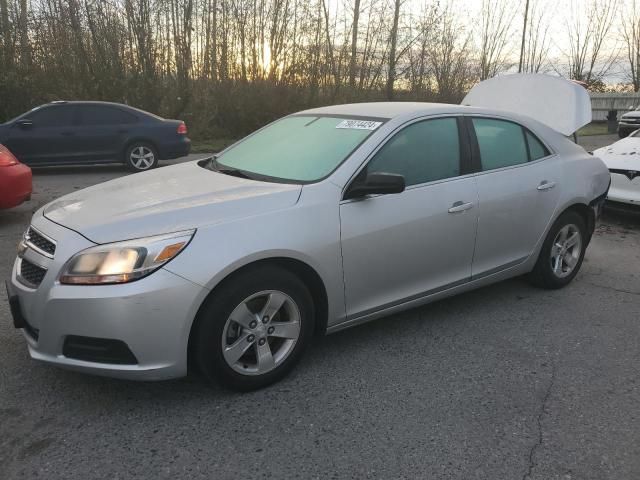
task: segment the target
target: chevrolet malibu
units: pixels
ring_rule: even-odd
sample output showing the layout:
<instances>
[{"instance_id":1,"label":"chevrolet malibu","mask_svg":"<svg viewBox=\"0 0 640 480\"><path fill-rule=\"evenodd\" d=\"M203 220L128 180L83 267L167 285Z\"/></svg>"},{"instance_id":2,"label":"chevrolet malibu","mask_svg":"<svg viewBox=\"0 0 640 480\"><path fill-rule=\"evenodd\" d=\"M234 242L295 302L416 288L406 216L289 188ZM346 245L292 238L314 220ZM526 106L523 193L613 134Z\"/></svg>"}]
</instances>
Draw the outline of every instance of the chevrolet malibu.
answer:
<instances>
[{"instance_id":1,"label":"chevrolet malibu","mask_svg":"<svg viewBox=\"0 0 640 480\"><path fill-rule=\"evenodd\" d=\"M580 87L552 77L514 75L478 84L461 105L410 103L371 103L334 106L303 111L274 122L212 158L125 177L67 195L37 210L21 243L8 288L15 326L21 328L32 358L67 368L128 379L164 379L186 375L189 366L233 389L246 390L262 387L283 377L299 361L315 332L329 333L524 273L538 286L555 289L567 285L578 273L610 180L604 164L565 137L589 119L575 107L589 101ZM540 110L541 98L521 99L524 87L556 107Z\"/></svg>"}]
</instances>

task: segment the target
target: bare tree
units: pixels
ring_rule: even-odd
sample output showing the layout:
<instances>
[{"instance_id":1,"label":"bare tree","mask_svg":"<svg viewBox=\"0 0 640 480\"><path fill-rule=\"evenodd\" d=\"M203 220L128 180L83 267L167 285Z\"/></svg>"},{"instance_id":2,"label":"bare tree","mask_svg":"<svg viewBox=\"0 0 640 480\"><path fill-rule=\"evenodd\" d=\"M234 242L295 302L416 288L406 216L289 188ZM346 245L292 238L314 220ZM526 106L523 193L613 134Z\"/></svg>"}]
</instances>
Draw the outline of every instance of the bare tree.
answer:
<instances>
[{"instance_id":1,"label":"bare tree","mask_svg":"<svg viewBox=\"0 0 640 480\"><path fill-rule=\"evenodd\" d=\"M480 80L484 80L510 68L512 64L509 59L512 52L510 41L512 34L512 19L514 14L511 2L507 0L483 0L481 5L480 26L480 43L479 74Z\"/></svg>"},{"instance_id":2,"label":"bare tree","mask_svg":"<svg viewBox=\"0 0 640 480\"><path fill-rule=\"evenodd\" d=\"M394 0L394 6L393 21L389 38L389 44L390 44L388 56L386 90L385 88L387 100L392 100L394 95L394 85L396 77L396 67L398 59L397 54L398 30L399 19L402 2L401 0Z\"/></svg>"},{"instance_id":3,"label":"bare tree","mask_svg":"<svg viewBox=\"0 0 640 480\"><path fill-rule=\"evenodd\" d=\"M438 93L438 99L447 102L458 103L462 98L469 85L471 79L470 52L471 35L459 24L452 12L450 4L443 13L437 29L435 40L429 47L429 56Z\"/></svg>"},{"instance_id":4,"label":"bare tree","mask_svg":"<svg viewBox=\"0 0 640 480\"><path fill-rule=\"evenodd\" d=\"M571 18L566 19L569 51L567 55L568 73L572 79L584 81L588 84L600 81L609 72L617 57L617 51L604 52L603 47L605 42L608 38L617 12L618 0L591 0L585 8L585 4L572 2L570 12Z\"/></svg>"},{"instance_id":5,"label":"bare tree","mask_svg":"<svg viewBox=\"0 0 640 480\"><path fill-rule=\"evenodd\" d=\"M620 20L622 37L624 41L624 46L626 50L626 55L629 67L628 78L632 85L634 93L640 91L640 11L636 0L631 0L631 3L626 5L621 11Z\"/></svg>"},{"instance_id":6,"label":"bare tree","mask_svg":"<svg viewBox=\"0 0 640 480\"><path fill-rule=\"evenodd\" d=\"M549 34L550 23L548 19L551 9L547 1L546 3L538 2L534 2L529 10L528 14L522 65L522 72L538 73L542 70L548 59L550 44L550 39Z\"/></svg>"},{"instance_id":7,"label":"bare tree","mask_svg":"<svg viewBox=\"0 0 640 480\"><path fill-rule=\"evenodd\" d=\"M359 24L360 10L360 0L354 0L353 15L352 29L351 52L349 70L349 84L351 88L355 88L356 76L357 54Z\"/></svg>"}]
</instances>

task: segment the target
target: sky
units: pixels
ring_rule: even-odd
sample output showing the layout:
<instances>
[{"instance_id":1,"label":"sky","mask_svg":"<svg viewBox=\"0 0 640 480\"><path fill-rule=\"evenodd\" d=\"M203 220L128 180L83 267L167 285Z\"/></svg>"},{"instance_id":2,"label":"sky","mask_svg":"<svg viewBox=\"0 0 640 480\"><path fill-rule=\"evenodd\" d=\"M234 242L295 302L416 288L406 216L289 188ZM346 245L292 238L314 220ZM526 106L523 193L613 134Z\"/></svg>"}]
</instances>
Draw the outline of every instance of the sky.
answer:
<instances>
[{"instance_id":1,"label":"sky","mask_svg":"<svg viewBox=\"0 0 640 480\"><path fill-rule=\"evenodd\" d=\"M560 71L566 67L566 56L569 49L568 31L567 22L575 23L576 19L586 23L586 11L589 5L593 0L530 0L530 11L534 7L544 12L549 25L548 35L550 40L549 49L549 57ZM618 0L618 11L607 40L603 46L603 58L608 56L613 52L618 52L620 56L618 64L614 65L605 79L609 83L616 83L624 80L624 52L619 31L620 27L620 16L634 0ZM513 44L512 59L517 62L519 58L519 50L526 0L496 0L500 1L506 1L514 11L512 26ZM478 17L484 0L450 0L460 13L462 19L468 19L470 27L473 23ZM421 0L407 0L415 5L409 8L414 8L421 3Z\"/></svg>"}]
</instances>

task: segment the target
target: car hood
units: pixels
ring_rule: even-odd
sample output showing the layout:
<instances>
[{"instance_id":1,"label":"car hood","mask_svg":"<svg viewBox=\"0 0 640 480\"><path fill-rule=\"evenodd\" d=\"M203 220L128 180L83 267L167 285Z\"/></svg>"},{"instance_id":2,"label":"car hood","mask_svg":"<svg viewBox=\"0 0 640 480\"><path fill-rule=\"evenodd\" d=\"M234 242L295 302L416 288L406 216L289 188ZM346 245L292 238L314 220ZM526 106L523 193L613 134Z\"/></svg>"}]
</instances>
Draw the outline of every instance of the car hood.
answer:
<instances>
[{"instance_id":1,"label":"car hood","mask_svg":"<svg viewBox=\"0 0 640 480\"><path fill-rule=\"evenodd\" d=\"M594 151L594 155L602 159L608 169L633 170L640 170L640 138L628 137L606 147L601 148Z\"/></svg>"},{"instance_id":2,"label":"car hood","mask_svg":"<svg viewBox=\"0 0 640 480\"><path fill-rule=\"evenodd\" d=\"M81 190L65 196L45 206L43 212L44 216L54 222L78 232L93 242L104 243L196 228L264 213L289 207L297 202L302 187L297 185L263 182L235 177L211 171L200 166L198 161L161 168L149 172L134 174Z\"/></svg>"}]
</instances>

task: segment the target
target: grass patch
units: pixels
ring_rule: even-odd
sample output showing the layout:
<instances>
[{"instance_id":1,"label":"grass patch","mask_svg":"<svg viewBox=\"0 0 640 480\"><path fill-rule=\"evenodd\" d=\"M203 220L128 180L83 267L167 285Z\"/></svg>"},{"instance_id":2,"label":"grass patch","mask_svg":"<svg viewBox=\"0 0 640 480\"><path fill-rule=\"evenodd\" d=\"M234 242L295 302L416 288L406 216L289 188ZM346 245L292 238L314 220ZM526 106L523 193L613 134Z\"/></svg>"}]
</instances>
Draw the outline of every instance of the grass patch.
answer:
<instances>
[{"instance_id":1,"label":"grass patch","mask_svg":"<svg viewBox=\"0 0 640 480\"><path fill-rule=\"evenodd\" d=\"M597 122L599 123L592 122L578 130L578 136L604 135L609 134L607 127L607 122Z\"/></svg>"},{"instance_id":2,"label":"grass patch","mask_svg":"<svg viewBox=\"0 0 640 480\"><path fill-rule=\"evenodd\" d=\"M228 138L217 138L215 139L210 139L192 140L191 153L215 153L219 152L236 141L238 139Z\"/></svg>"}]
</instances>

